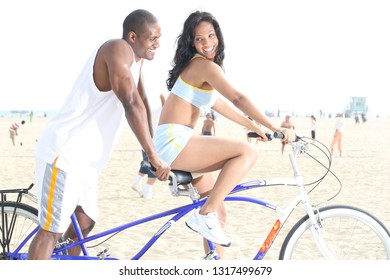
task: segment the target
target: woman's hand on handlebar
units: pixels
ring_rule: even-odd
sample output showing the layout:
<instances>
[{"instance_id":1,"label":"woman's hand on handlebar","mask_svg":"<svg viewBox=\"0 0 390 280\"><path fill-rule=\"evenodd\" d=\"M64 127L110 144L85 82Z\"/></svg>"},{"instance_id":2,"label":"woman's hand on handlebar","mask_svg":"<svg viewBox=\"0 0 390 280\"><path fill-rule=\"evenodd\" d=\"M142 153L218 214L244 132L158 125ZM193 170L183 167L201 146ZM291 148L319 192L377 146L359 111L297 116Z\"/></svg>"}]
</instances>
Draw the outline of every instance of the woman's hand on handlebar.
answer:
<instances>
[{"instance_id":1,"label":"woman's hand on handlebar","mask_svg":"<svg viewBox=\"0 0 390 280\"><path fill-rule=\"evenodd\" d=\"M255 132L258 135L257 140L261 141L262 142L266 142L270 140L268 136L259 128L260 129L256 129Z\"/></svg>"},{"instance_id":2,"label":"woman's hand on handlebar","mask_svg":"<svg viewBox=\"0 0 390 280\"><path fill-rule=\"evenodd\" d=\"M277 131L280 132L284 135L284 138L280 140L284 143L286 143L295 141L296 137L295 131L293 129L281 128Z\"/></svg>"}]
</instances>

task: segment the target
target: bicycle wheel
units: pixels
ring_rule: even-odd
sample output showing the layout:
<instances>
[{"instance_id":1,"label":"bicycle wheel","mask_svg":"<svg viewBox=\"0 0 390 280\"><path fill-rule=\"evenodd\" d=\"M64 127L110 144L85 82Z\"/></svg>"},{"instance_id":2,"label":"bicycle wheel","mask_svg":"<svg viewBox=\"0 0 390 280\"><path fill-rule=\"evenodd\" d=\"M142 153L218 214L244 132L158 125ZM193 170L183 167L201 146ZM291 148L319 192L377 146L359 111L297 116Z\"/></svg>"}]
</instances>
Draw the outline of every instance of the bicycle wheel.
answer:
<instances>
[{"instance_id":1,"label":"bicycle wheel","mask_svg":"<svg viewBox=\"0 0 390 280\"><path fill-rule=\"evenodd\" d=\"M361 209L354 207L341 205L330 206L319 209L319 216L322 222L322 226L320 230L326 245L336 259L349 260L390 259L390 234L382 222L369 213ZM280 252L279 259L301 259L305 260L314 259L324 259L316 245L310 229L311 223L307 214L290 230L283 243Z\"/></svg>"},{"instance_id":2,"label":"bicycle wheel","mask_svg":"<svg viewBox=\"0 0 390 280\"><path fill-rule=\"evenodd\" d=\"M29 234L35 229L38 224L37 209L30 206L22 203L18 203L10 201L5 201L7 202L0 203L0 243L1 247L0 256L0 260L9 259L8 254L9 252L13 252L26 237ZM31 242L27 242L20 251L19 253L25 253L27 254L30 243Z\"/></svg>"}]
</instances>

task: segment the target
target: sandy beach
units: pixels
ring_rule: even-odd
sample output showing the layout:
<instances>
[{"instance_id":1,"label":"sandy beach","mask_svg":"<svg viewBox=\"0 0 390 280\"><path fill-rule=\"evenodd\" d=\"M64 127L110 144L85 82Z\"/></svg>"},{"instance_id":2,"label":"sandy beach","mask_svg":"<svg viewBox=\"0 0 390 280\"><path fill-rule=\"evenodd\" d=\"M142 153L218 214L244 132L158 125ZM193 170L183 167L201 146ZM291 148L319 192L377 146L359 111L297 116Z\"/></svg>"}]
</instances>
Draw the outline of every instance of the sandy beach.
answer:
<instances>
[{"instance_id":1,"label":"sandy beach","mask_svg":"<svg viewBox=\"0 0 390 280\"><path fill-rule=\"evenodd\" d=\"M346 125L343 142L343 156L334 155L332 170L342 182L342 188L340 194L330 202L325 201L334 195L340 188L339 182L330 175L312 194L314 202L328 204L350 204L363 208L380 218L385 225L390 229L390 151L387 145L390 141L390 118L370 118L367 123L356 125L353 119L345 119ZM138 194L131 190L131 185L137 173L141 158L140 147L130 129L126 128L111 158L100 179L99 188L99 207L100 215L93 233L158 212L189 203L189 197L172 197L166 182L157 182L153 188L153 198L149 200L140 198ZM16 146L12 146L8 130L10 124L21 118L0 118L0 189L25 187L34 181L34 149L41 130L48 119L37 117L20 128ZM225 251L225 259L247 259L253 257L262 240L267 234L276 215L270 211L253 212L255 210L244 205L233 205L227 202L228 214L227 232L233 241L232 246ZM145 254L144 259L201 259L203 255L200 236L188 229L184 224L185 218L175 225ZM285 154L281 156L281 146L278 139L265 144L261 143L256 144L260 156L254 167L244 180L291 177L292 175L287 154L290 149L287 145ZM95 247L96 253L108 247L112 256L127 259L131 258L147 239L157 230L164 220L160 220L118 234L103 244ZM249 194L284 207L287 200L296 190L290 187L276 187L256 190ZM216 135L239 138L245 141L245 130L222 118L217 119ZM335 122L334 118L317 119L317 139L329 147L333 134ZM281 243L293 223L302 215L298 208L281 232L265 259L272 260L277 259ZM322 174L316 163L305 159L301 168L306 182L312 181ZM291 118L295 124L298 135L310 136L310 118ZM281 123L282 118L272 118L276 125ZM200 132L202 121L201 119L196 130Z\"/></svg>"}]
</instances>

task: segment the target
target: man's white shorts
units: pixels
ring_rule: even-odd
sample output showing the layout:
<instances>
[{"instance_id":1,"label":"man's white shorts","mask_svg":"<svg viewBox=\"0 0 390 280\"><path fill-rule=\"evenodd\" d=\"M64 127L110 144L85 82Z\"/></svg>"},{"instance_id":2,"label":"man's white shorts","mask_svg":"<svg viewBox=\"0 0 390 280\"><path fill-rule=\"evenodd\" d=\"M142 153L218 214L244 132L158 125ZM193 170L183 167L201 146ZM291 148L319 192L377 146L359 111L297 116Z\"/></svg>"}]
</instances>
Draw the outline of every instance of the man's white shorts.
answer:
<instances>
[{"instance_id":1,"label":"man's white shorts","mask_svg":"<svg viewBox=\"0 0 390 280\"><path fill-rule=\"evenodd\" d=\"M39 223L42 228L51 232L61 233L65 232L70 222L70 217L78 205L82 207L85 213L92 219L96 221L98 213L97 202L97 186L88 186L81 180L77 177L63 171L55 166L55 162L51 164L37 158L36 162L35 183L38 201L38 209Z\"/></svg>"}]
</instances>

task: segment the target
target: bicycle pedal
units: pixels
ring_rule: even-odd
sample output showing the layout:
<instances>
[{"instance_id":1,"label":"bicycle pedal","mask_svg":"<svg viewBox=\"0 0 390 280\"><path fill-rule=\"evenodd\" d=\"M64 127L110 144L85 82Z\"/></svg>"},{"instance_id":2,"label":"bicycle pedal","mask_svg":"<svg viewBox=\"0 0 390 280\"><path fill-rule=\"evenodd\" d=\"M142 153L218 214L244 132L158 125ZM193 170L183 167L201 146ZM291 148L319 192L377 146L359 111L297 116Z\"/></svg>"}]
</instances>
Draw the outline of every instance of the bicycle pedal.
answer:
<instances>
[{"instance_id":1,"label":"bicycle pedal","mask_svg":"<svg viewBox=\"0 0 390 280\"><path fill-rule=\"evenodd\" d=\"M111 255L110 254L110 253L108 248L105 249L101 252L97 254L97 257L100 259L98 260L103 260Z\"/></svg>"},{"instance_id":2,"label":"bicycle pedal","mask_svg":"<svg viewBox=\"0 0 390 280\"><path fill-rule=\"evenodd\" d=\"M70 244L72 242L74 242L72 240L68 238L69 239L64 239L62 236L57 242L56 246L55 244L55 249L61 249L61 248L66 246ZM67 250L63 250L63 251L58 252L58 255L68 255L68 251Z\"/></svg>"},{"instance_id":3,"label":"bicycle pedal","mask_svg":"<svg viewBox=\"0 0 390 280\"><path fill-rule=\"evenodd\" d=\"M205 255L203 259L206 260L215 260L213 259L217 256L216 255L214 250L209 251L206 255Z\"/></svg>"}]
</instances>

